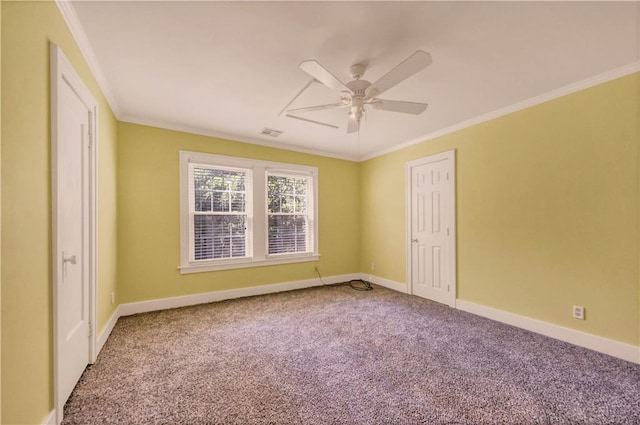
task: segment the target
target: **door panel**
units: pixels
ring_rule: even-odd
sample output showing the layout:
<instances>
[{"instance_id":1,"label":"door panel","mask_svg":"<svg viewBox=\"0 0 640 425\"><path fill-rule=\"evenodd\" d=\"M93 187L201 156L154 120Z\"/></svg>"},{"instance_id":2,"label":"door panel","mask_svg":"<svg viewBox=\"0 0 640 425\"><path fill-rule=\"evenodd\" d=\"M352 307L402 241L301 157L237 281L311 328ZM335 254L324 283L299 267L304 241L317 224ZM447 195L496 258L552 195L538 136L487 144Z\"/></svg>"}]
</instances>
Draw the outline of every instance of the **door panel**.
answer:
<instances>
[{"instance_id":1,"label":"door panel","mask_svg":"<svg viewBox=\"0 0 640 425\"><path fill-rule=\"evenodd\" d=\"M55 174L56 259L56 269L57 359L57 399L63 404L68 398L90 360L89 262L89 152L91 117L91 110L66 79L62 79L61 83L57 86L56 134L55 157Z\"/></svg>"},{"instance_id":2,"label":"door panel","mask_svg":"<svg viewBox=\"0 0 640 425\"><path fill-rule=\"evenodd\" d=\"M451 209L454 193L452 174L452 159L445 158L431 162L427 161L410 167L410 234L411 240L410 249L411 255L410 274L412 293L432 300L450 305L455 301L455 287L452 281L456 275L450 271L455 258L451 253L452 228L454 220L454 210Z\"/></svg>"},{"instance_id":3,"label":"door panel","mask_svg":"<svg viewBox=\"0 0 640 425\"><path fill-rule=\"evenodd\" d=\"M86 274L85 254L86 248L85 233L86 212L84 208L84 189L87 179L86 172L90 117L90 111L69 85L62 85L64 89L59 92L63 107L58 113L61 137L58 141L58 216L59 222L58 241L62 251L59 258L60 272L60 296L61 308L59 316L63 338L60 354L62 363L62 395L66 399L73 389L89 361L88 331L89 327L88 306L88 288Z\"/></svg>"}]
</instances>

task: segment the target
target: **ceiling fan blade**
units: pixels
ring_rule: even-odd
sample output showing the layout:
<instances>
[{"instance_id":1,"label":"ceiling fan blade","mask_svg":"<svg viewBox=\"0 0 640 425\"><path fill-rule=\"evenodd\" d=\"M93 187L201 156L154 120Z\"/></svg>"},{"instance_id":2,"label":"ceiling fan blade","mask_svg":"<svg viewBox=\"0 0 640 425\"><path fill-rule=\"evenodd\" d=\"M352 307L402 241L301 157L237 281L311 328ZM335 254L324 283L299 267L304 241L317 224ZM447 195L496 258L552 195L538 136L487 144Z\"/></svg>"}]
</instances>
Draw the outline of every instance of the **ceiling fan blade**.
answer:
<instances>
[{"instance_id":1,"label":"ceiling fan blade","mask_svg":"<svg viewBox=\"0 0 640 425\"><path fill-rule=\"evenodd\" d=\"M320 82L326 86L336 91L340 92L345 90L351 92L351 90L343 83L316 61L314 60L310 60L300 63L299 67Z\"/></svg>"},{"instance_id":2,"label":"ceiling fan blade","mask_svg":"<svg viewBox=\"0 0 640 425\"><path fill-rule=\"evenodd\" d=\"M399 101L380 99L375 99L371 104L374 109L396 112L412 114L418 115L426 110L428 104L424 103L411 102L403 101Z\"/></svg>"},{"instance_id":3,"label":"ceiling fan blade","mask_svg":"<svg viewBox=\"0 0 640 425\"><path fill-rule=\"evenodd\" d=\"M366 91L366 97L374 97L388 90L426 67L433 62L429 53L419 50L413 54L370 86Z\"/></svg>"},{"instance_id":4,"label":"ceiling fan blade","mask_svg":"<svg viewBox=\"0 0 640 425\"><path fill-rule=\"evenodd\" d=\"M347 129L347 133L353 133L358 131L359 129L360 124L358 120L353 116L350 115L349 117Z\"/></svg>"},{"instance_id":5,"label":"ceiling fan blade","mask_svg":"<svg viewBox=\"0 0 640 425\"><path fill-rule=\"evenodd\" d=\"M311 107L299 108L295 109L287 110L287 113L304 113L322 110L337 108L345 108L349 106L348 104L340 103L334 103L336 104L332 104L320 105Z\"/></svg>"},{"instance_id":6,"label":"ceiling fan blade","mask_svg":"<svg viewBox=\"0 0 640 425\"><path fill-rule=\"evenodd\" d=\"M287 113L285 116L291 118L295 119L312 123L321 125L337 129L339 127L332 124L326 123L325 123L318 121L312 120L305 118L293 115Z\"/></svg>"}]
</instances>

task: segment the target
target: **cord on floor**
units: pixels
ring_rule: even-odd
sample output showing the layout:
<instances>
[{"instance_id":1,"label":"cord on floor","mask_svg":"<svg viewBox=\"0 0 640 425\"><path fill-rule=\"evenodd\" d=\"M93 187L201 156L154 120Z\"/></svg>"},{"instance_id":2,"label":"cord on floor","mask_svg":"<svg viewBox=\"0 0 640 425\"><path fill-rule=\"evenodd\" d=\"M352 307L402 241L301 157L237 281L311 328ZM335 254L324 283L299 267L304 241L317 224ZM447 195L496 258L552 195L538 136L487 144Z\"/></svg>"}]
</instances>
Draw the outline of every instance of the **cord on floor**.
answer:
<instances>
[{"instance_id":1,"label":"cord on floor","mask_svg":"<svg viewBox=\"0 0 640 425\"><path fill-rule=\"evenodd\" d=\"M323 279L318 267L315 267L315 270L318 275L323 286L334 287L346 285L350 286L353 289L359 291L370 291L374 289L371 283L362 279L353 279L347 282L341 282L333 284L326 284Z\"/></svg>"}]
</instances>

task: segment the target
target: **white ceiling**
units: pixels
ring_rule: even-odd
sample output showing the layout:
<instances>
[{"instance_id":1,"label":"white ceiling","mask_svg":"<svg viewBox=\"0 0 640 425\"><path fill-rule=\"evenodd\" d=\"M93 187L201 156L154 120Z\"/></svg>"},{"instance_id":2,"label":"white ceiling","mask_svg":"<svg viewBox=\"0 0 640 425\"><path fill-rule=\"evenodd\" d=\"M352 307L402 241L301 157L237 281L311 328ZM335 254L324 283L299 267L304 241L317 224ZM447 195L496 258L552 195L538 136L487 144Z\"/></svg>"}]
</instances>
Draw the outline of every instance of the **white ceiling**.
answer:
<instances>
[{"instance_id":1,"label":"white ceiling","mask_svg":"<svg viewBox=\"0 0 640 425\"><path fill-rule=\"evenodd\" d=\"M352 159L367 158L405 144L424 139L449 127L600 74L639 62L640 2L183 2L85 1L71 3L91 48L95 60L92 65L119 120L129 121ZM315 59L345 83L350 80L349 66L360 61L369 64L364 79L373 82L417 50L430 52L434 64L385 93L383 98L430 103L426 112L416 116L376 110L369 111L359 134L346 134L347 110L312 112L305 117L340 125L338 130L277 115L281 110L311 78L297 66L304 60ZM339 96L316 82L290 107L301 107L340 101ZM279 138L259 135L264 126L285 131Z\"/></svg>"}]
</instances>

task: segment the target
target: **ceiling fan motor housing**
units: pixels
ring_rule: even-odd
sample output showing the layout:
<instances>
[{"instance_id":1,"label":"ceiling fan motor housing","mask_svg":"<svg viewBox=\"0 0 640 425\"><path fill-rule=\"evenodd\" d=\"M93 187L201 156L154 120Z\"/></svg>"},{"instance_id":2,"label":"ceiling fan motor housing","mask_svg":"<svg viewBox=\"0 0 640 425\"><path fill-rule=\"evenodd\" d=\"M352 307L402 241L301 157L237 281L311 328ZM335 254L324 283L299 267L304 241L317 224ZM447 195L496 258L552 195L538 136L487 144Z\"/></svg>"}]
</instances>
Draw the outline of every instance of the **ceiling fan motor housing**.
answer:
<instances>
[{"instance_id":1,"label":"ceiling fan motor housing","mask_svg":"<svg viewBox=\"0 0 640 425\"><path fill-rule=\"evenodd\" d=\"M353 79L357 80L361 78L364 74L366 67L362 64L355 64L350 67L350 72Z\"/></svg>"},{"instance_id":2,"label":"ceiling fan motor housing","mask_svg":"<svg viewBox=\"0 0 640 425\"><path fill-rule=\"evenodd\" d=\"M354 80L347 83L346 82L346 86L353 92L353 98L360 97L364 98L366 89L372 84L368 81L364 80Z\"/></svg>"}]
</instances>

